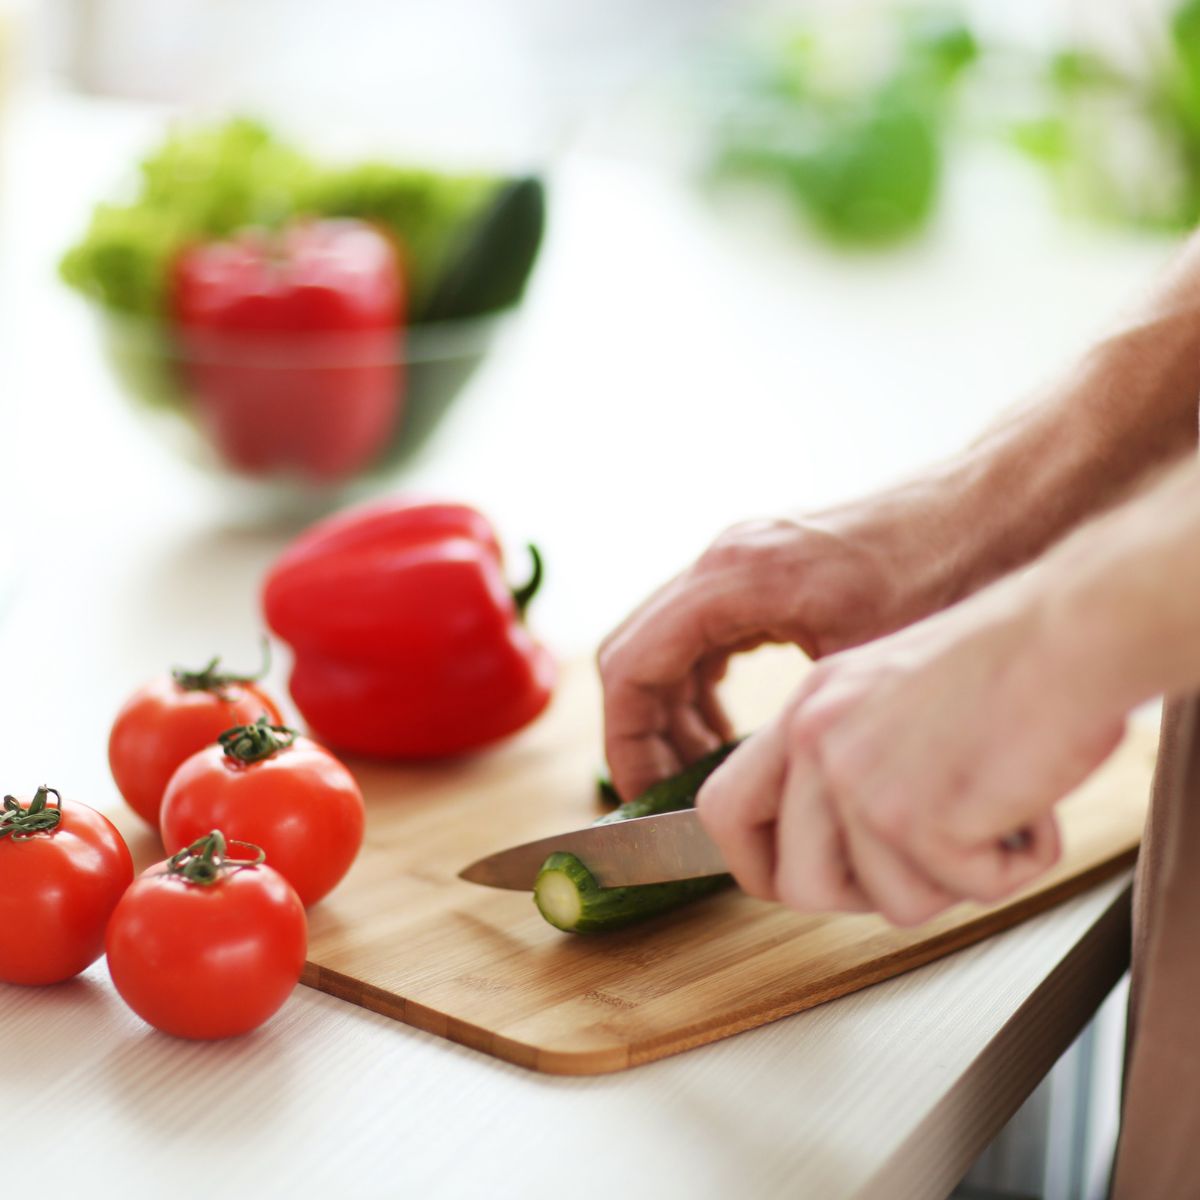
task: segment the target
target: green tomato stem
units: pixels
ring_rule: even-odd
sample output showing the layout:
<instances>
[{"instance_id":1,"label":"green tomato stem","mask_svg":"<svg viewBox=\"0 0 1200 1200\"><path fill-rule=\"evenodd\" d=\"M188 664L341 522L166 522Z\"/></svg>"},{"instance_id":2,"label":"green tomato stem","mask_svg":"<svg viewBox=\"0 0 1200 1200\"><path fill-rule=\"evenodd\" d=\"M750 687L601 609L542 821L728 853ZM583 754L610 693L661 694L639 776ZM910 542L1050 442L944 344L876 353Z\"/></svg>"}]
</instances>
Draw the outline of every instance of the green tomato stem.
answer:
<instances>
[{"instance_id":1,"label":"green tomato stem","mask_svg":"<svg viewBox=\"0 0 1200 1200\"><path fill-rule=\"evenodd\" d=\"M219 830L214 831L180 850L167 861L167 874L177 876L200 886L212 886L234 871L257 866L265 862L265 851L256 845L232 839L227 840ZM226 856L227 845L241 845L255 852L255 857L246 859L235 859Z\"/></svg>"},{"instance_id":2,"label":"green tomato stem","mask_svg":"<svg viewBox=\"0 0 1200 1200\"><path fill-rule=\"evenodd\" d=\"M59 824L62 817L62 798L57 789L44 785L38 788L33 799L28 806L23 806L13 795L4 795L3 800L3 810L0 814L0 839L10 835L14 842L27 840L37 833L53 831ZM48 795L54 795L58 804L52 808L48 806Z\"/></svg>"},{"instance_id":3,"label":"green tomato stem","mask_svg":"<svg viewBox=\"0 0 1200 1200\"><path fill-rule=\"evenodd\" d=\"M208 691L222 699L232 699L225 692L230 685L256 683L266 676L270 665L270 645L266 636L261 638L262 660L259 670L251 675L217 671L221 656L215 656L200 670L192 671L179 667L172 668L171 673L174 682L185 691Z\"/></svg>"},{"instance_id":4,"label":"green tomato stem","mask_svg":"<svg viewBox=\"0 0 1200 1200\"><path fill-rule=\"evenodd\" d=\"M265 713L255 723L232 727L219 735L218 741L227 756L246 765L262 761L292 746L299 732L284 725L272 725Z\"/></svg>"}]
</instances>

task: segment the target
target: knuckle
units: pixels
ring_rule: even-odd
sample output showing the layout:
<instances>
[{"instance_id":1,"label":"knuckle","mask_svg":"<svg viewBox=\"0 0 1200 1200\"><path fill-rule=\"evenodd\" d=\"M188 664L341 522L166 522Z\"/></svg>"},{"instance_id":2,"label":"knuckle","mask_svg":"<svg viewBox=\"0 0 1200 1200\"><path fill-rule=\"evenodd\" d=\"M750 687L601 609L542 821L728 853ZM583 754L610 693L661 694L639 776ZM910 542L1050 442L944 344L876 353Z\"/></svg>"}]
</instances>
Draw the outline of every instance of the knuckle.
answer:
<instances>
[{"instance_id":1,"label":"knuckle","mask_svg":"<svg viewBox=\"0 0 1200 1200\"><path fill-rule=\"evenodd\" d=\"M823 747L821 762L823 773L831 789L837 794L851 798L857 797L861 791L862 775L860 762L856 757L835 746Z\"/></svg>"},{"instance_id":2,"label":"knuckle","mask_svg":"<svg viewBox=\"0 0 1200 1200\"><path fill-rule=\"evenodd\" d=\"M803 703L793 707L785 719L784 736L789 747L798 749L811 747L816 740L816 732L815 723L808 708Z\"/></svg>"},{"instance_id":3,"label":"knuckle","mask_svg":"<svg viewBox=\"0 0 1200 1200\"><path fill-rule=\"evenodd\" d=\"M725 529L702 554L700 561L705 567L735 570L757 562L793 538L798 527L795 523L784 518L768 517L739 522Z\"/></svg>"},{"instance_id":4,"label":"knuckle","mask_svg":"<svg viewBox=\"0 0 1200 1200\"><path fill-rule=\"evenodd\" d=\"M914 824L914 819L909 807L900 796L893 793L881 792L860 797L856 806L857 816L871 832L886 842L894 844L908 841Z\"/></svg>"},{"instance_id":5,"label":"knuckle","mask_svg":"<svg viewBox=\"0 0 1200 1200\"><path fill-rule=\"evenodd\" d=\"M909 928L912 924L907 918L907 912L904 906L889 901L880 906L880 914L890 925L900 928Z\"/></svg>"},{"instance_id":6,"label":"knuckle","mask_svg":"<svg viewBox=\"0 0 1200 1200\"><path fill-rule=\"evenodd\" d=\"M621 669L622 657L621 648L622 640L619 634L613 634L604 640L599 647L596 654L596 666L601 679L607 682L619 674Z\"/></svg>"},{"instance_id":7,"label":"knuckle","mask_svg":"<svg viewBox=\"0 0 1200 1200\"><path fill-rule=\"evenodd\" d=\"M810 690L794 703L784 719L784 737L789 749L807 754L819 763L823 772L827 771L830 756L824 742L829 723L828 715L819 703L814 702L816 689L819 685L820 679L813 680Z\"/></svg>"},{"instance_id":8,"label":"knuckle","mask_svg":"<svg viewBox=\"0 0 1200 1200\"><path fill-rule=\"evenodd\" d=\"M943 902L917 897L898 897L888 900L882 910L882 914L892 925L903 928L912 928L924 924L949 906Z\"/></svg>"},{"instance_id":9,"label":"knuckle","mask_svg":"<svg viewBox=\"0 0 1200 1200\"><path fill-rule=\"evenodd\" d=\"M612 635L610 635L601 641L595 653L594 660L596 666L600 674L604 675L611 660Z\"/></svg>"},{"instance_id":10,"label":"knuckle","mask_svg":"<svg viewBox=\"0 0 1200 1200\"><path fill-rule=\"evenodd\" d=\"M735 880L740 890L757 899L765 901L777 901L779 897L770 880L769 876L765 875L761 877L750 875L743 871L735 873Z\"/></svg>"},{"instance_id":11,"label":"knuckle","mask_svg":"<svg viewBox=\"0 0 1200 1200\"><path fill-rule=\"evenodd\" d=\"M777 898L785 907L798 912L819 912L836 910L839 906L838 890L826 879L816 875L787 870L776 870L774 889Z\"/></svg>"},{"instance_id":12,"label":"knuckle","mask_svg":"<svg viewBox=\"0 0 1200 1200\"><path fill-rule=\"evenodd\" d=\"M791 873L781 873L776 876L774 890L779 902L786 908L799 912L808 912L815 911L820 907L815 901L812 885L801 882L798 877Z\"/></svg>"},{"instance_id":13,"label":"knuckle","mask_svg":"<svg viewBox=\"0 0 1200 1200\"><path fill-rule=\"evenodd\" d=\"M1010 883L995 877L984 876L973 880L969 893L969 898L979 903L986 904L998 903L1011 893L1014 889Z\"/></svg>"},{"instance_id":14,"label":"knuckle","mask_svg":"<svg viewBox=\"0 0 1200 1200\"><path fill-rule=\"evenodd\" d=\"M1057 824L1051 821L1047 830L1042 836L1035 838L1033 859L1037 870L1048 870L1059 862L1062 857L1063 851L1062 843Z\"/></svg>"}]
</instances>

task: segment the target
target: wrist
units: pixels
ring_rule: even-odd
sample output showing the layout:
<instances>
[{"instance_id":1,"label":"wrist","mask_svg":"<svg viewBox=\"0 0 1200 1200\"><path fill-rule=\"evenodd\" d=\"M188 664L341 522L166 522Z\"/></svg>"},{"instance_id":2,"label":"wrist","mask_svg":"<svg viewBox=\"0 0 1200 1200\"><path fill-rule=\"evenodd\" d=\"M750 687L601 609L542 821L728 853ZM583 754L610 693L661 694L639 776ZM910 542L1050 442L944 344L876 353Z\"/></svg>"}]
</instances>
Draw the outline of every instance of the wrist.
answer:
<instances>
[{"instance_id":1,"label":"wrist","mask_svg":"<svg viewBox=\"0 0 1200 1200\"><path fill-rule=\"evenodd\" d=\"M1067 693L1077 714L1100 717L1124 716L1156 694L1157 689L1146 680L1140 666L1139 631L1116 620L1114 610L1103 595L1082 588L1049 586L1039 588L1035 611L1038 652L1049 664L1046 678L1056 680L1061 690Z\"/></svg>"},{"instance_id":2,"label":"wrist","mask_svg":"<svg viewBox=\"0 0 1200 1200\"><path fill-rule=\"evenodd\" d=\"M1056 647L1063 670L1077 678L1084 694L1109 709L1126 712L1155 696L1200 688L1200 626L1193 598L1200 592L1200 473L1190 463L1140 499L1085 527L1053 551L1028 581L1037 594L1046 644Z\"/></svg>"},{"instance_id":3,"label":"wrist","mask_svg":"<svg viewBox=\"0 0 1200 1200\"><path fill-rule=\"evenodd\" d=\"M968 521L953 472L941 466L924 475L859 502L811 514L802 521L805 528L853 549L866 583L873 590L872 627L834 648L839 649L895 631L953 603L969 590L963 586L962 565L971 548Z\"/></svg>"},{"instance_id":4,"label":"wrist","mask_svg":"<svg viewBox=\"0 0 1200 1200\"><path fill-rule=\"evenodd\" d=\"M893 629L940 610L1029 563L1075 527L1125 497L1155 471L1195 446L1194 325L1168 313L1103 340L1040 401L1007 416L975 443L916 478L859 503L816 514L808 522L853 541L869 554L889 581L886 624Z\"/></svg>"}]
</instances>

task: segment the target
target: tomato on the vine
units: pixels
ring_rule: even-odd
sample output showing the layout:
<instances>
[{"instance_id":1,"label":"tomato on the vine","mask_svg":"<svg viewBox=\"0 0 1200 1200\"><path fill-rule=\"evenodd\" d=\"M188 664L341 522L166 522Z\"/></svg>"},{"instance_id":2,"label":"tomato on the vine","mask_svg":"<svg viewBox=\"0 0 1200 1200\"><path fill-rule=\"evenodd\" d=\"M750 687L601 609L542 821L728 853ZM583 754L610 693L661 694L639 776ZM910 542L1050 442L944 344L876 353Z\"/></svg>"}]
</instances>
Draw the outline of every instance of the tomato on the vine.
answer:
<instances>
[{"instance_id":1,"label":"tomato on the vine","mask_svg":"<svg viewBox=\"0 0 1200 1200\"><path fill-rule=\"evenodd\" d=\"M276 702L256 684L262 673L254 676L218 672L218 657L197 672L177 669L148 683L130 697L119 712L109 738L108 755L113 778L126 802L151 825L158 826L162 797L172 774L188 757L216 740L220 733L233 726L254 721L265 713L273 723L283 721Z\"/></svg>"},{"instance_id":2,"label":"tomato on the vine","mask_svg":"<svg viewBox=\"0 0 1200 1200\"><path fill-rule=\"evenodd\" d=\"M253 857L242 859L226 857L227 838L215 829L168 859L148 869L131 885L113 912L107 934L108 969L118 992L135 1013L161 1031L184 1038L213 1039L246 1033L260 1025L280 1008L300 978L307 952L307 920L298 896L282 876L265 863L261 847L247 846Z\"/></svg>"},{"instance_id":3,"label":"tomato on the vine","mask_svg":"<svg viewBox=\"0 0 1200 1200\"><path fill-rule=\"evenodd\" d=\"M6 795L0 813L0 981L29 985L52 984L75 976L103 953L106 923L133 876L132 856L118 831L104 816L84 804L63 799L55 788L41 787L27 806Z\"/></svg>"},{"instance_id":4,"label":"tomato on the vine","mask_svg":"<svg viewBox=\"0 0 1200 1200\"><path fill-rule=\"evenodd\" d=\"M225 731L217 743L187 759L171 778L162 803L161 832L167 852L177 851L213 828L221 828L228 837L263 847L272 866L289 881L307 907L325 896L348 871L362 843L365 815L362 793L350 771L324 748L287 727L262 720Z\"/></svg>"}]
</instances>

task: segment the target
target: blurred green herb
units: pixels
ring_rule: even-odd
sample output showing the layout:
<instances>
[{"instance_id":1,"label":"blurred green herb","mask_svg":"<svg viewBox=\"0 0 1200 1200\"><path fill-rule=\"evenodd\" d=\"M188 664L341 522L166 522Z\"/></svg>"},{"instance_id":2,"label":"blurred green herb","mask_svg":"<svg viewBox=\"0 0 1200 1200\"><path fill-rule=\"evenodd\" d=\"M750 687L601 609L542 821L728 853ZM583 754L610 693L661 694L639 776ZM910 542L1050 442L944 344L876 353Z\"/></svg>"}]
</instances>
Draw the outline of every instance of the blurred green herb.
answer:
<instances>
[{"instance_id":1,"label":"blurred green herb","mask_svg":"<svg viewBox=\"0 0 1200 1200\"><path fill-rule=\"evenodd\" d=\"M483 217L507 181L486 175L451 175L375 161L341 168L320 165L252 119L236 118L217 125L176 129L140 165L136 191L129 204L98 204L84 237L63 256L60 273L69 284L113 310L154 317L166 312L171 264L181 248L191 241L225 236L245 226L275 227L294 217L346 216L374 220L394 233L405 258L413 319L420 319L424 306L461 249L470 243L474 217ZM541 224L526 239L519 280L506 289L504 300L516 299L536 252Z\"/></svg>"},{"instance_id":2,"label":"blurred green herb","mask_svg":"<svg viewBox=\"0 0 1200 1200\"><path fill-rule=\"evenodd\" d=\"M1033 114L1012 125L1012 142L1050 172L1068 209L1130 225L1176 231L1190 230L1200 219L1200 0L1186 0L1170 12L1162 28L1143 44L1139 67L1120 66L1094 47L1072 46L1059 50L1035 70L1039 99Z\"/></svg>"},{"instance_id":3,"label":"blurred green herb","mask_svg":"<svg viewBox=\"0 0 1200 1200\"><path fill-rule=\"evenodd\" d=\"M717 121L715 164L718 174L763 179L781 188L827 239L850 245L887 244L917 235L927 224L936 206L943 168L961 98L961 82L985 55L966 23L951 10L898 10L876 12L873 21L846 37L830 14L744 46L732 72L736 101ZM1200 223L1200 0L1182 0L1155 24L1135 24L1132 15L1119 59L1079 39L1044 57L1009 46L987 45L987 63L1002 65L999 89L985 72L973 96L973 115L1047 171L1068 211L1136 227L1180 232Z\"/></svg>"},{"instance_id":4,"label":"blurred green herb","mask_svg":"<svg viewBox=\"0 0 1200 1200\"><path fill-rule=\"evenodd\" d=\"M955 108L958 82L980 53L977 41L962 19L941 9L902 12L893 16L883 68L863 78L860 70L838 73L824 26L805 26L767 40L744 53L736 68L738 100L718 123L715 167L719 175L759 178L780 185L821 232L831 240L849 245L883 245L913 236L926 225L936 205L944 155L944 135Z\"/></svg>"}]
</instances>

